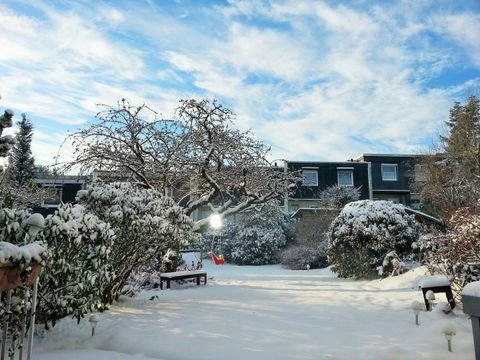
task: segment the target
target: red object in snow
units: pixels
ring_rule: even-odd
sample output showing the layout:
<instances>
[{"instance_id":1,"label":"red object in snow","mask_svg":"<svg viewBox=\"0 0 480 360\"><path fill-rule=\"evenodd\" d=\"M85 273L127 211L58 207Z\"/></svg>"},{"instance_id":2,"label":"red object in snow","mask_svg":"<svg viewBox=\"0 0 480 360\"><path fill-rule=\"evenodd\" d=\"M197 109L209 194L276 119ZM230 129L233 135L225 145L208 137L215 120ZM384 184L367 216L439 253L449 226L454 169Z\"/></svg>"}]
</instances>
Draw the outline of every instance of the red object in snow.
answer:
<instances>
[{"instance_id":1,"label":"red object in snow","mask_svg":"<svg viewBox=\"0 0 480 360\"><path fill-rule=\"evenodd\" d=\"M223 265L225 263L223 255L217 255L210 251L208 254L211 256L212 262L216 265Z\"/></svg>"}]
</instances>

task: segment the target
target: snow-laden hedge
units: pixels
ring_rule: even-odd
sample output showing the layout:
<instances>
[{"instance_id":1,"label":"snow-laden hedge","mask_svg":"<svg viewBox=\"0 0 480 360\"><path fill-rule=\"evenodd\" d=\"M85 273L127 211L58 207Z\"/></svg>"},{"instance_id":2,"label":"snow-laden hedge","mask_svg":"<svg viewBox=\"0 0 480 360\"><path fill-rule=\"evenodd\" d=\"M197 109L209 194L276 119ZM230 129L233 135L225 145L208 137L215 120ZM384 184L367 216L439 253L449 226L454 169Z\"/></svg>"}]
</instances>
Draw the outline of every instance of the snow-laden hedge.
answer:
<instances>
[{"instance_id":1,"label":"snow-laden hedge","mask_svg":"<svg viewBox=\"0 0 480 360\"><path fill-rule=\"evenodd\" d=\"M32 274L34 265L44 265L47 254L47 251L44 243L40 241L31 243L26 243L35 240L29 234L30 227L39 217L43 225L43 217L38 214L31 214L25 210L20 210L4 208L0 208L0 257L0 263L4 266L13 265L19 270L20 280L20 286L12 290L10 307L6 304L7 296L3 296L0 302L0 329L6 330L9 357L11 356L20 345L19 340L24 324L28 321L30 312L32 307L32 293L31 288L28 284ZM8 271L6 267L4 270Z\"/></svg>"},{"instance_id":2,"label":"snow-laden hedge","mask_svg":"<svg viewBox=\"0 0 480 360\"><path fill-rule=\"evenodd\" d=\"M280 261L282 265L290 269L297 270L303 270L307 269L307 264L309 269L322 268L326 267L328 264L325 243L309 243L307 244L299 244L291 246L281 252L280 257Z\"/></svg>"},{"instance_id":3,"label":"snow-laden hedge","mask_svg":"<svg viewBox=\"0 0 480 360\"><path fill-rule=\"evenodd\" d=\"M110 282L104 295L104 302L110 302L118 297L133 271L155 263L162 258L166 251L170 248L178 251L196 237L193 231L193 222L171 198L165 196L156 190L140 188L130 183L113 183L109 184L96 183L78 193L77 200L103 221L110 223L116 235L115 244L112 249L111 261L115 275L114 279Z\"/></svg>"},{"instance_id":4,"label":"snow-laden hedge","mask_svg":"<svg viewBox=\"0 0 480 360\"><path fill-rule=\"evenodd\" d=\"M42 234L48 245L48 254L49 258L42 275L39 290L38 320L47 326L54 325L57 320L69 315L79 320L87 313L103 309L105 304L101 300L106 287L114 277L110 256L114 242L115 236L109 224L102 221L96 216L87 212L83 206L62 205L54 214L47 217Z\"/></svg>"},{"instance_id":5,"label":"snow-laden hedge","mask_svg":"<svg viewBox=\"0 0 480 360\"><path fill-rule=\"evenodd\" d=\"M228 227L228 231L224 240L224 251L227 261L242 265L260 265L277 263L279 252L286 246L289 239L293 234L293 222L289 216L283 212L281 207L273 201L265 204L255 206L245 210L237 215L235 224Z\"/></svg>"},{"instance_id":6,"label":"snow-laden hedge","mask_svg":"<svg viewBox=\"0 0 480 360\"><path fill-rule=\"evenodd\" d=\"M412 244L418 236L418 227L412 216L408 215L402 205L387 201L380 201L362 200L347 204L336 219L332 223L329 230L328 258L330 264L333 264L333 269L341 277L363 278L372 276L380 271L386 276L385 268L392 267L392 260L396 264L412 254Z\"/></svg>"},{"instance_id":7,"label":"snow-laden hedge","mask_svg":"<svg viewBox=\"0 0 480 360\"><path fill-rule=\"evenodd\" d=\"M416 244L423 255L423 259L432 273L440 273L446 275L451 283L452 289L456 297L457 301L461 301L461 293L464 286L471 282L480 280L480 206L473 208L459 208L447 223L448 229L447 234L437 233L421 237L418 243Z\"/></svg>"}]
</instances>

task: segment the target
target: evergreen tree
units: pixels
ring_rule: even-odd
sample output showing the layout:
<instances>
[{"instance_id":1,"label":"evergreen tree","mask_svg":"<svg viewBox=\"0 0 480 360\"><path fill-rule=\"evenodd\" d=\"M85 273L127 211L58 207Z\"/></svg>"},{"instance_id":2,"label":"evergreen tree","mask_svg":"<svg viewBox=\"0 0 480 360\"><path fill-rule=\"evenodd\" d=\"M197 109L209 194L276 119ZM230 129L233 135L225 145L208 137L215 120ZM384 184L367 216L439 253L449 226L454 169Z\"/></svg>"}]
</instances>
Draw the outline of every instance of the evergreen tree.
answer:
<instances>
[{"instance_id":1,"label":"evergreen tree","mask_svg":"<svg viewBox=\"0 0 480 360\"><path fill-rule=\"evenodd\" d=\"M8 109L3 112L5 113L0 116L0 157L5 157L11 148L11 147L14 143L14 139L10 136L9 135L5 136L2 136L3 132L4 129L12 126L12 122L13 112Z\"/></svg>"},{"instance_id":2,"label":"evergreen tree","mask_svg":"<svg viewBox=\"0 0 480 360\"><path fill-rule=\"evenodd\" d=\"M425 157L422 163L425 176L424 180L416 186L421 196L422 203L426 211L448 219L458 208L468 206L480 198L480 100L475 96L470 96L465 105L455 102L451 108L449 118L446 124L449 129L447 136L440 136L441 144L440 153Z\"/></svg>"},{"instance_id":3,"label":"evergreen tree","mask_svg":"<svg viewBox=\"0 0 480 360\"><path fill-rule=\"evenodd\" d=\"M19 131L16 137L16 142L13 147L10 156L10 178L13 184L21 186L28 185L29 181L34 177L35 172L34 159L32 155L31 146L33 131L33 127L30 121L25 114L22 114L22 118L19 124Z\"/></svg>"}]
</instances>

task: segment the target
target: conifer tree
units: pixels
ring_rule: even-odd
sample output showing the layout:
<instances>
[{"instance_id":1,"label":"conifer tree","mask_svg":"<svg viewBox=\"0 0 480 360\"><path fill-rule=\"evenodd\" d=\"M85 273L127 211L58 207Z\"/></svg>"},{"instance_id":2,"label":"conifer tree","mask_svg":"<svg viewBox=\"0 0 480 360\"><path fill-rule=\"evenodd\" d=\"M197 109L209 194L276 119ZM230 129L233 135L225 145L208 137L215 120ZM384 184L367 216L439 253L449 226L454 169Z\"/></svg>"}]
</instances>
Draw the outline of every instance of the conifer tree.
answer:
<instances>
[{"instance_id":1,"label":"conifer tree","mask_svg":"<svg viewBox=\"0 0 480 360\"><path fill-rule=\"evenodd\" d=\"M449 131L447 135L440 137L441 145L439 153L426 157L422 163L425 176L423 182L417 185L424 208L429 212L447 219L459 208L472 205L480 196L480 99L475 96L470 96L465 104L455 102L451 108L449 118L446 122Z\"/></svg>"},{"instance_id":2,"label":"conifer tree","mask_svg":"<svg viewBox=\"0 0 480 360\"><path fill-rule=\"evenodd\" d=\"M13 184L21 186L28 185L29 182L34 176L35 171L34 160L31 149L31 145L33 133L33 127L30 121L25 114L22 114L22 118L19 123L19 131L16 137L16 142L13 147L10 156L10 179Z\"/></svg>"},{"instance_id":3,"label":"conifer tree","mask_svg":"<svg viewBox=\"0 0 480 360\"><path fill-rule=\"evenodd\" d=\"M11 148L11 147L14 143L14 139L11 136L7 135L6 136L2 136L3 132L4 129L12 126L12 123L13 111L12 111L8 109L3 112L5 113L0 116L0 157L5 157Z\"/></svg>"}]
</instances>

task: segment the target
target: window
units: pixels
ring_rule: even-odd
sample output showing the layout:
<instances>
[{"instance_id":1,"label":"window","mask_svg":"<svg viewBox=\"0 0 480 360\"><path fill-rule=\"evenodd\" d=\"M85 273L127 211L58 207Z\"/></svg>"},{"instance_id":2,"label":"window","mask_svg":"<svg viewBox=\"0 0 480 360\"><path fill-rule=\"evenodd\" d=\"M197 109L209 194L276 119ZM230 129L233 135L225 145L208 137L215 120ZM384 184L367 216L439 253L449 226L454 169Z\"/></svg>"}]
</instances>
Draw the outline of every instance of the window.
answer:
<instances>
[{"instance_id":1,"label":"window","mask_svg":"<svg viewBox=\"0 0 480 360\"><path fill-rule=\"evenodd\" d=\"M354 186L353 175L353 170L337 170L337 179L338 185L343 186Z\"/></svg>"},{"instance_id":2,"label":"window","mask_svg":"<svg viewBox=\"0 0 480 360\"><path fill-rule=\"evenodd\" d=\"M426 179L424 166L422 165L417 165L419 164L415 165L415 173L414 178L416 182L418 182L425 181Z\"/></svg>"},{"instance_id":3,"label":"window","mask_svg":"<svg viewBox=\"0 0 480 360\"><path fill-rule=\"evenodd\" d=\"M303 170L304 184L304 185L309 186L318 186L318 174L317 170Z\"/></svg>"},{"instance_id":4,"label":"window","mask_svg":"<svg viewBox=\"0 0 480 360\"><path fill-rule=\"evenodd\" d=\"M42 206L45 207L58 207L60 204L62 200L62 196L63 192L62 185L56 184L42 184L41 187L48 190L47 196L43 201Z\"/></svg>"},{"instance_id":5,"label":"window","mask_svg":"<svg viewBox=\"0 0 480 360\"><path fill-rule=\"evenodd\" d=\"M397 173L397 164L381 164L382 178L383 181L396 181L398 180Z\"/></svg>"}]
</instances>

